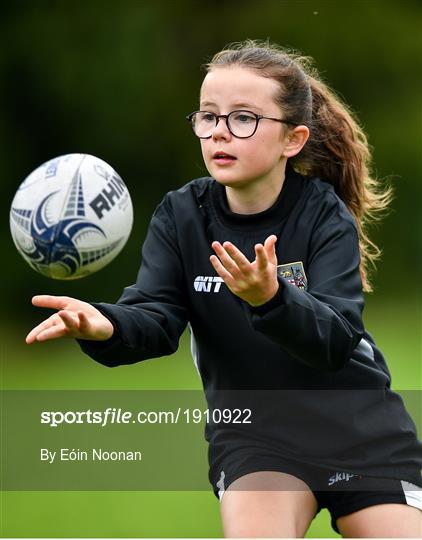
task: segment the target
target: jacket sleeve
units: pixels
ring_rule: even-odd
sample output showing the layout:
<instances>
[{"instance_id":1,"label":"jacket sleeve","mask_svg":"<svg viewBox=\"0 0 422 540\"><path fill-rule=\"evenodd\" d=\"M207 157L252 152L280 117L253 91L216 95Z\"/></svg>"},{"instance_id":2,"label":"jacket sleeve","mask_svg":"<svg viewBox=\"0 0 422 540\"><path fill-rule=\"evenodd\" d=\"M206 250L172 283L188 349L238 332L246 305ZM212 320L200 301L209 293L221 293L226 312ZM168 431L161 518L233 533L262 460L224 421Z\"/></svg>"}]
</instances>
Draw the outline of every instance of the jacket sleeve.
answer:
<instances>
[{"instance_id":1,"label":"jacket sleeve","mask_svg":"<svg viewBox=\"0 0 422 540\"><path fill-rule=\"evenodd\" d=\"M359 270L360 258L358 236L355 224L352 217L341 203L336 206L324 222L314 230L311 239L311 246L306 269L308 283L307 290L300 289L279 276L279 289L276 295L267 303L256 308L248 307L254 329L264 334L279 344L289 354L309 366L325 371L337 371L345 365L363 335L364 330L362 315L364 303L361 279Z\"/></svg>"},{"instance_id":2,"label":"jacket sleeve","mask_svg":"<svg viewBox=\"0 0 422 540\"><path fill-rule=\"evenodd\" d=\"M177 243L175 227L171 206L166 197L152 217L142 251L142 262L135 284L126 288L116 304L100 303L91 303L112 321L115 330L113 336L107 341L78 340L79 344L84 352L100 363L111 367L123 364L131 364L145 359L171 354L177 349L180 336L187 325L186 294L184 290L184 283L181 258Z\"/></svg>"}]
</instances>

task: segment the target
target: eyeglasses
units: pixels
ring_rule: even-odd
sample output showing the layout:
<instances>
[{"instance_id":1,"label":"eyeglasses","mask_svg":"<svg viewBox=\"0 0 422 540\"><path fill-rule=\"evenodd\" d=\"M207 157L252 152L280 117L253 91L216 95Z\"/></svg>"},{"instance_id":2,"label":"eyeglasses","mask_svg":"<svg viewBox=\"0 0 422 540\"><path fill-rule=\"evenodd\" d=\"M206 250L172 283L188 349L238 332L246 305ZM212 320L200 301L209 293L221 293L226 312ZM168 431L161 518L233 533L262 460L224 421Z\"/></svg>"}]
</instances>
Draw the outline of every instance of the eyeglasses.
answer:
<instances>
[{"instance_id":1,"label":"eyeglasses","mask_svg":"<svg viewBox=\"0 0 422 540\"><path fill-rule=\"evenodd\" d=\"M220 115L207 111L195 111L186 117L191 126L193 131L198 138L207 139L211 137L214 129L218 124L220 118L224 118L229 131L235 138L248 138L254 135L257 129L259 121L263 119L267 119L294 126L298 125L286 120L259 115L251 111L245 110L235 110L226 115Z\"/></svg>"}]
</instances>

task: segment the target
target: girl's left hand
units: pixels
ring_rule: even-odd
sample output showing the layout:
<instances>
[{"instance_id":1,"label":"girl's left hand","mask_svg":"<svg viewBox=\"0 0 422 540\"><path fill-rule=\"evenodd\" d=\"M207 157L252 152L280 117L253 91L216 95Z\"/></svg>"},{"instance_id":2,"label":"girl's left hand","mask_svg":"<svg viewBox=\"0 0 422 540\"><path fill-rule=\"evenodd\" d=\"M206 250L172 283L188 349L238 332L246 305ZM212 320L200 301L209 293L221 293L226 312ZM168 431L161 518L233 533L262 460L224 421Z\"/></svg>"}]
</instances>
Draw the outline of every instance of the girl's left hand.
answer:
<instances>
[{"instance_id":1,"label":"girl's left hand","mask_svg":"<svg viewBox=\"0 0 422 540\"><path fill-rule=\"evenodd\" d=\"M222 244L216 241L212 243L212 247L217 255L211 255L210 260L215 270L232 292L252 306L258 306L264 304L274 297L278 290L279 286L277 278L277 259L275 249L275 244L278 238L274 235L270 235L263 244L256 244L255 249L256 259L251 263L239 249L230 242L225 242Z\"/></svg>"}]
</instances>

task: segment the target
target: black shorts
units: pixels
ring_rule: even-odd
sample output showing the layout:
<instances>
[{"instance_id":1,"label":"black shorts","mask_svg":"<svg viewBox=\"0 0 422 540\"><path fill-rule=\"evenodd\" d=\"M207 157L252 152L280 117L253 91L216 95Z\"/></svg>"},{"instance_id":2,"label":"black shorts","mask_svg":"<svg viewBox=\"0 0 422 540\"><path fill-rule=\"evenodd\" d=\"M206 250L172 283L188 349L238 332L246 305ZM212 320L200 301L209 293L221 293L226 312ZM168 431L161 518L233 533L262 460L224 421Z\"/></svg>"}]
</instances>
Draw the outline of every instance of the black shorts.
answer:
<instances>
[{"instance_id":1,"label":"black shorts","mask_svg":"<svg viewBox=\"0 0 422 540\"><path fill-rule=\"evenodd\" d=\"M279 457L269 456L246 455L243 451L241 456L233 453L224 465L210 470L210 480L213 486L214 494L221 501L225 492L233 481L247 474L260 471L277 471L291 475L303 481L307 487L292 487L286 483L286 490L309 488L313 492L318 504L316 515L326 507L330 513L332 528L340 534L336 524L338 518L364 508L379 504L392 503L406 504L418 508L422 511L422 481L420 487L402 480L370 477L322 468ZM242 489L255 489L247 487Z\"/></svg>"}]
</instances>

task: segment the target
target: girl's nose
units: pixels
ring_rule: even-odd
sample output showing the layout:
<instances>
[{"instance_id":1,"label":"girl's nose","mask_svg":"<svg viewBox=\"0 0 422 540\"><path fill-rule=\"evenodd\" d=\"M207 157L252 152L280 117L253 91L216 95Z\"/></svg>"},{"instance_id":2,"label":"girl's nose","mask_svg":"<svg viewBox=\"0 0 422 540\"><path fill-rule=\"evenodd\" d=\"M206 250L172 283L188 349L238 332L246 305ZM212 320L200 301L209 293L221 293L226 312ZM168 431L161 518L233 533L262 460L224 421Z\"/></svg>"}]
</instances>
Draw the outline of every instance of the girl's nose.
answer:
<instances>
[{"instance_id":1,"label":"girl's nose","mask_svg":"<svg viewBox=\"0 0 422 540\"><path fill-rule=\"evenodd\" d=\"M216 140L223 138L224 139L228 139L232 136L231 133L228 128L227 123L227 119L225 118L218 118L218 120L217 124L214 128L212 134L212 138Z\"/></svg>"}]
</instances>

